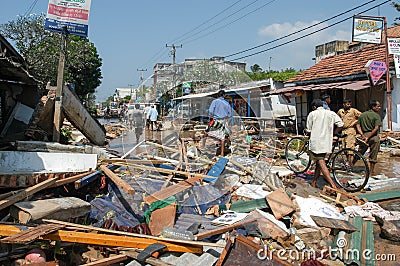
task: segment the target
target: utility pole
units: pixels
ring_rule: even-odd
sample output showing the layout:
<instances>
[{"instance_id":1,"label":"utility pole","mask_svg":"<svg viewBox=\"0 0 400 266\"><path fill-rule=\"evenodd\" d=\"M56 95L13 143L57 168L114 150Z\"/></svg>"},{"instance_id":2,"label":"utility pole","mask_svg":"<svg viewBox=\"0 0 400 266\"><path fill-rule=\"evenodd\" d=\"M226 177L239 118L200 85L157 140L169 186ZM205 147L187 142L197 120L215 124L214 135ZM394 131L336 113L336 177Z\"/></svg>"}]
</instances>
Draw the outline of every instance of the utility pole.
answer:
<instances>
[{"instance_id":1,"label":"utility pole","mask_svg":"<svg viewBox=\"0 0 400 266\"><path fill-rule=\"evenodd\" d=\"M168 48L172 48L171 51L172 52L170 52L173 57L173 65L177 64L176 63L176 48L182 48L182 44L179 46L175 46L174 44L170 45L170 46L166 44L167 49Z\"/></svg>"},{"instance_id":2,"label":"utility pole","mask_svg":"<svg viewBox=\"0 0 400 266\"><path fill-rule=\"evenodd\" d=\"M176 94L175 88L176 84L175 85L176 74L176 70L175 66L176 62L176 48L182 48L182 44L178 46L173 45L175 44L169 45L166 44L167 49L168 48L172 48L170 53L173 57L173 85L172 83L173 91L174 98Z\"/></svg>"},{"instance_id":3,"label":"utility pole","mask_svg":"<svg viewBox=\"0 0 400 266\"><path fill-rule=\"evenodd\" d=\"M141 88L140 92L141 90L142 97L146 98L143 96L145 96L143 91L143 87L142 84L144 79L143 77L143 73L147 71L147 69L138 69L136 70L141 72L140 84Z\"/></svg>"},{"instance_id":4,"label":"utility pole","mask_svg":"<svg viewBox=\"0 0 400 266\"><path fill-rule=\"evenodd\" d=\"M64 81L64 71L66 56L68 33L66 25L61 32L61 44L59 60L58 66L57 83L56 91L55 96L55 106L53 122L53 142L60 142L60 136L62 121L61 122L62 114L62 100Z\"/></svg>"}]
</instances>

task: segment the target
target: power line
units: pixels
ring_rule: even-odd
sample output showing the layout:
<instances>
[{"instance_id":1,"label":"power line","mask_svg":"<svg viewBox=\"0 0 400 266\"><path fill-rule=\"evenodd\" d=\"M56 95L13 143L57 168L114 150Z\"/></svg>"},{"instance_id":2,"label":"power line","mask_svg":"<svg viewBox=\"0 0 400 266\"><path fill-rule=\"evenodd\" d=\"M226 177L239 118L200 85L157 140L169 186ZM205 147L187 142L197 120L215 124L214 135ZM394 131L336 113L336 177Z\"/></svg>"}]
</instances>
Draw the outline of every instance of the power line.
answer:
<instances>
[{"instance_id":1,"label":"power line","mask_svg":"<svg viewBox=\"0 0 400 266\"><path fill-rule=\"evenodd\" d=\"M372 0L368 2L351 9L334 16L330 18L324 20L318 23L314 24L302 29L289 34L271 41L267 42L262 44L245 50L231 54L226 56L226 58L246 52L272 43L286 38L301 32L307 30L311 28L319 25L326 22L343 15L359 8L371 3L372 2L376 1L377 0Z\"/></svg>"},{"instance_id":2,"label":"power line","mask_svg":"<svg viewBox=\"0 0 400 266\"><path fill-rule=\"evenodd\" d=\"M231 17L250 6L259 1L260 0L256 0L250 3L238 10L230 14L216 22L212 24L206 28L199 31L186 38L182 39L181 42L183 42L183 41L191 38L198 35L203 32L218 24ZM276 0L272 0L274 1Z\"/></svg>"},{"instance_id":3,"label":"power line","mask_svg":"<svg viewBox=\"0 0 400 266\"><path fill-rule=\"evenodd\" d=\"M282 46L296 41L304 38L324 30L326 29L334 26L352 18L354 17L352 16L350 17L348 17L335 23L322 28L310 33L299 37L281 44L280 44L264 50L248 55L233 59L232 61L234 61L242 59L249 57L268 51ZM364 13L369 11L386 3L392 1L390 0L386 0L386 1L382 3L363 11L360 13Z\"/></svg>"},{"instance_id":4,"label":"power line","mask_svg":"<svg viewBox=\"0 0 400 266\"><path fill-rule=\"evenodd\" d=\"M186 44L192 42L209 35L215 32L232 24L253 13L277 0L273 0L253 10L238 18L226 24L225 24L218 28L208 33L198 37L198 38L193 39L186 42L184 43Z\"/></svg>"},{"instance_id":5,"label":"power line","mask_svg":"<svg viewBox=\"0 0 400 266\"><path fill-rule=\"evenodd\" d=\"M199 25L187 32L183 34L178 37L177 37L172 41L170 42L178 42L181 38L194 31L201 27L220 15L234 6L238 3L242 1L243 0L239 0L237 1L228 7L224 9L209 19Z\"/></svg>"},{"instance_id":6,"label":"power line","mask_svg":"<svg viewBox=\"0 0 400 266\"><path fill-rule=\"evenodd\" d=\"M39 0L34 0L30 6L28 8L24 15L25 17L29 14L30 14L33 9L36 5L38 1Z\"/></svg>"}]
</instances>

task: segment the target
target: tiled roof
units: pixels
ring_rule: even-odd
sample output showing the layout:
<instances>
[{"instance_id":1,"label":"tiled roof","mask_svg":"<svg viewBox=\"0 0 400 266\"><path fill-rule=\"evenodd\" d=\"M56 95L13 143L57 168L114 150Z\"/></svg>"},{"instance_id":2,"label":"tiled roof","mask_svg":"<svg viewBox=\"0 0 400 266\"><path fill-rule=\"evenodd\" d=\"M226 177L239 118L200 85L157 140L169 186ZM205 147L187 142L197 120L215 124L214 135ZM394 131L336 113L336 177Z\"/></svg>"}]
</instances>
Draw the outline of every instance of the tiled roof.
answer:
<instances>
[{"instance_id":1,"label":"tiled roof","mask_svg":"<svg viewBox=\"0 0 400 266\"><path fill-rule=\"evenodd\" d=\"M341 77L347 77L361 74L365 74L365 78L367 78L364 67L369 60L385 61L385 45L368 44L358 50L350 51L324 58L316 64L292 78L286 81L286 83L293 83L303 81L307 81L325 79L329 79ZM396 26L388 29L388 38L396 38L400 37L400 26ZM393 65L393 56L389 55L389 61L390 65Z\"/></svg>"}]
</instances>

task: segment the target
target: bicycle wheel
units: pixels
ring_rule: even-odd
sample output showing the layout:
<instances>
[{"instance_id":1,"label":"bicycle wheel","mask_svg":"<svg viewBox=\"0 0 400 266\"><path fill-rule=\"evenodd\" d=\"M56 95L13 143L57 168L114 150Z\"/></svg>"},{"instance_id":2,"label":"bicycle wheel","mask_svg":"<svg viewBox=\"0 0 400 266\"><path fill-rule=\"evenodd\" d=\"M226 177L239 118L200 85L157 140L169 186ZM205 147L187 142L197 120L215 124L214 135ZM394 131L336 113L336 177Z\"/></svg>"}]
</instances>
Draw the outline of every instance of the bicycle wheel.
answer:
<instances>
[{"instance_id":1,"label":"bicycle wheel","mask_svg":"<svg viewBox=\"0 0 400 266\"><path fill-rule=\"evenodd\" d=\"M311 162L311 160L308 153L308 147L307 143L305 139L301 137L295 137L288 141L288 142L285 149L285 153L286 161L290 170L291 170L296 173L302 173L306 171L310 166Z\"/></svg>"},{"instance_id":2,"label":"bicycle wheel","mask_svg":"<svg viewBox=\"0 0 400 266\"><path fill-rule=\"evenodd\" d=\"M353 149L349 148L345 148L338 151L333 158L332 163L332 171L334 179L338 185L348 192L355 192L360 190L364 188L368 181L369 177L369 169L368 164L366 160L361 153ZM358 160L353 160L354 156ZM351 164L356 161L354 165Z\"/></svg>"}]
</instances>

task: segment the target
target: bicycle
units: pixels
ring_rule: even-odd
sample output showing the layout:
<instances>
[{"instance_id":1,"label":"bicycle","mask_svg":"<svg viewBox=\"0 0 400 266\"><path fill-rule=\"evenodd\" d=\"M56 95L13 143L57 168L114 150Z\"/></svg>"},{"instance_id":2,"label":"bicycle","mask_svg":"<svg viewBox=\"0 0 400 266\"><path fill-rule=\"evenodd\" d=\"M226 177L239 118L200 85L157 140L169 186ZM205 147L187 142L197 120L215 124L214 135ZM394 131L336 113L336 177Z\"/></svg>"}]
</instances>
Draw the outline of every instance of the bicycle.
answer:
<instances>
[{"instance_id":1,"label":"bicycle","mask_svg":"<svg viewBox=\"0 0 400 266\"><path fill-rule=\"evenodd\" d=\"M325 160L328 168L332 173L333 179L340 187L349 192L354 192L359 191L364 188L368 181L370 172L367 160L365 158L358 150L350 148L342 148L340 139L345 137L347 135L339 135L337 139L334 140L332 147L332 151ZM298 136L289 140L285 148L285 155L287 164L290 169L297 174L305 173L310 167L312 163L310 156L308 135L303 136Z\"/></svg>"}]
</instances>

